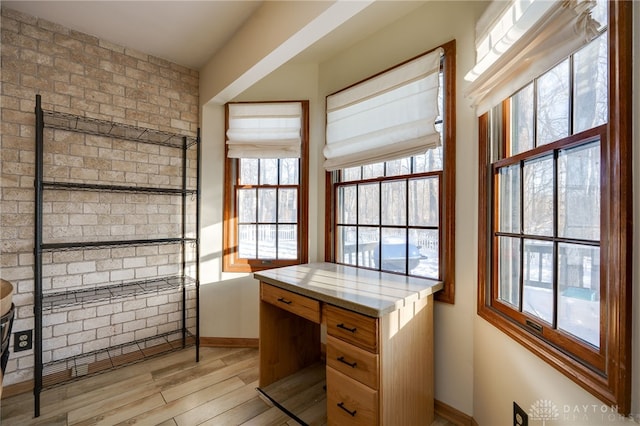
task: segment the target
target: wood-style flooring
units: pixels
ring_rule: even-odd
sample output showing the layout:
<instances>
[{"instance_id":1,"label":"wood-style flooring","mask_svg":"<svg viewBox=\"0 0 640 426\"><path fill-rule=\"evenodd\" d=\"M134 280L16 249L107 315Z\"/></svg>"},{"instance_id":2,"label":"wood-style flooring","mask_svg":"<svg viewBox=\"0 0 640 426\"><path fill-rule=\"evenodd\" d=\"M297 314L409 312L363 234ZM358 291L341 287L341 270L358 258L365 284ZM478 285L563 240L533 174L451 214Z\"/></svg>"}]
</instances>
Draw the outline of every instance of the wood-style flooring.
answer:
<instances>
[{"instance_id":1,"label":"wood-style flooring","mask_svg":"<svg viewBox=\"0 0 640 426\"><path fill-rule=\"evenodd\" d=\"M165 426L218 425L261 425L294 426L298 424L261 398L256 390L258 377L258 350L250 348L221 348L203 347L200 351L200 363L195 363L195 348L192 347L99 375L47 390L42 392L40 417L33 418L33 392L2 399L0 406L0 422L1 426L56 425L160 425ZM324 425L323 408L325 401L321 382L300 390L300 384L290 383L287 387L293 396L283 404L290 409L294 408L302 420L314 425ZM432 426L454 426L454 424L437 417Z\"/></svg>"}]
</instances>

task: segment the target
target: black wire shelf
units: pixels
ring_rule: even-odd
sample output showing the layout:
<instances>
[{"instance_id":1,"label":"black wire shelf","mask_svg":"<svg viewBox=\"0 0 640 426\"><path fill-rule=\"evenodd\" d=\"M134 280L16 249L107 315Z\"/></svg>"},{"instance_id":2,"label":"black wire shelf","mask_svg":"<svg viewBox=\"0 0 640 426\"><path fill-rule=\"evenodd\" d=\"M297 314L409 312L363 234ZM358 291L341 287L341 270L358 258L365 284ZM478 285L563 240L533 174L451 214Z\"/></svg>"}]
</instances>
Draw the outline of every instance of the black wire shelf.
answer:
<instances>
[{"instance_id":1,"label":"black wire shelf","mask_svg":"<svg viewBox=\"0 0 640 426\"><path fill-rule=\"evenodd\" d=\"M197 238L161 238L159 239L125 240L101 241L73 242L49 243L45 243L41 244L40 248L42 252L55 251L94 249L98 249L119 247L136 246L163 245L183 243L197 243Z\"/></svg>"},{"instance_id":2,"label":"black wire shelf","mask_svg":"<svg viewBox=\"0 0 640 426\"><path fill-rule=\"evenodd\" d=\"M183 340L183 329L167 332L146 338L66 358L49 362L43 364L43 378L42 389L50 389L79 379L93 376L111 371L128 365L132 365L146 360L195 345L196 341L195 335L186 329L186 336Z\"/></svg>"},{"instance_id":3,"label":"black wire shelf","mask_svg":"<svg viewBox=\"0 0 640 426\"><path fill-rule=\"evenodd\" d=\"M179 148L185 147L185 137L186 139L186 148L197 143L197 138L193 137L120 123L59 112L43 110L44 127L49 128L118 139L157 145Z\"/></svg>"},{"instance_id":4,"label":"black wire shelf","mask_svg":"<svg viewBox=\"0 0 640 426\"><path fill-rule=\"evenodd\" d=\"M142 295L157 294L164 291L171 290L178 290L184 287L194 286L196 283L195 279L185 276L170 276L150 279L119 283L119 284L83 289L68 290L43 294L42 301L42 311L46 312L75 306L79 306L106 301L112 302L124 298Z\"/></svg>"},{"instance_id":5,"label":"black wire shelf","mask_svg":"<svg viewBox=\"0 0 640 426\"><path fill-rule=\"evenodd\" d=\"M195 135L184 134L178 129L165 131L61 112L43 110L40 95L36 95L35 116L35 152L34 289L34 417L39 417L42 390L106 372L191 346L195 346L195 361L199 361L199 259L201 164L200 128ZM182 199L171 198L171 206L181 204L181 224L171 222L169 232L149 230L145 235L138 233L124 233L112 236L98 235L77 236L62 234L53 237L43 223L46 212L45 190L108 193L151 194ZM160 151L162 155L181 160L181 166L160 173L157 180L149 172L150 180L143 182L123 182L116 179L81 179L54 177L44 178L46 167L56 166L56 158L46 157L45 129L52 129L46 138L56 135L52 132L69 132L131 142L124 149L141 150L136 144L147 144L171 148ZM48 324L43 323L43 317L61 312L78 310L136 299L151 298L166 294L174 296L179 308L170 317L156 319L142 331L124 335L113 328L115 334L82 342L63 351L45 349L43 331ZM43 267L63 262L65 257L58 258L48 253L97 249L114 250L112 254L122 257L132 250L116 253L115 249L131 247L156 247L162 245L175 245L163 250L177 255L169 261L174 268L171 276L150 276L141 280L113 281L86 287L78 286L43 290ZM128 313L137 310L136 306L127 306ZM83 277L94 272L82 272ZM65 359L52 359L63 355ZM195 209L190 205L195 200Z\"/></svg>"},{"instance_id":6,"label":"black wire shelf","mask_svg":"<svg viewBox=\"0 0 640 426\"><path fill-rule=\"evenodd\" d=\"M179 188L153 187L114 185L94 184L71 182L64 182L42 181L42 188L57 190L92 191L99 192L101 191L108 192L141 193L145 193L165 195L193 195L197 194L197 189L188 189L184 190Z\"/></svg>"}]
</instances>

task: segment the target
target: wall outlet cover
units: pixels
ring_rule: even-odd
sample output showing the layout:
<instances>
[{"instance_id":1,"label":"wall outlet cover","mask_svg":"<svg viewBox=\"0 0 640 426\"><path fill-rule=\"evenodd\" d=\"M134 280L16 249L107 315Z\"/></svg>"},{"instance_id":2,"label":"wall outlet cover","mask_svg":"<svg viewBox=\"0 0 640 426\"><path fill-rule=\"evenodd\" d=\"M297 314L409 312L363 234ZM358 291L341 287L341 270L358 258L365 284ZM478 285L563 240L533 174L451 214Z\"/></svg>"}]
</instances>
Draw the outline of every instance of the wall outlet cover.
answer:
<instances>
[{"instance_id":1,"label":"wall outlet cover","mask_svg":"<svg viewBox=\"0 0 640 426\"><path fill-rule=\"evenodd\" d=\"M32 349L33 345L32 330L27 330L23 331L19 331L14 333L14 352L26 351Z\"/></svg>"}]
</instances>

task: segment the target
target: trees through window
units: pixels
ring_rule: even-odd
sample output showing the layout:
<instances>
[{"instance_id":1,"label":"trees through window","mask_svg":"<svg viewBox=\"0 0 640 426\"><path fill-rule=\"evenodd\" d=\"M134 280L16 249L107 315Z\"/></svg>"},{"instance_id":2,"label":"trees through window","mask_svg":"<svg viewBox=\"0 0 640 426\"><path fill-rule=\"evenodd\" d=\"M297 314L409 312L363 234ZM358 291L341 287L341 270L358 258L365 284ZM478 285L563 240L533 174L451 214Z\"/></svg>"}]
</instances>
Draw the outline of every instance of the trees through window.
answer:
<instances>
[{"instance_id":1,"label":"trees through window","mask_svg":"<svg viewBox=\"0 0 640 426\"><path fill-rule=\"evenodd\" d=\"M631 205L628 195L631 168L628 153L630 141L630 121L623 114L629 107L628 89L617 84L623 81L630 85L626 52L610 49L630 36L626 2L607 2L614 17L593 40L526 85L479 119L480 139L479 278L478 313L605 402L618 406L621 412L628 413L630 406L630 383L627 371L630 364L630 334L626 331L630 323L630 236L629 221Z\"/></svg>"}]
</instances>

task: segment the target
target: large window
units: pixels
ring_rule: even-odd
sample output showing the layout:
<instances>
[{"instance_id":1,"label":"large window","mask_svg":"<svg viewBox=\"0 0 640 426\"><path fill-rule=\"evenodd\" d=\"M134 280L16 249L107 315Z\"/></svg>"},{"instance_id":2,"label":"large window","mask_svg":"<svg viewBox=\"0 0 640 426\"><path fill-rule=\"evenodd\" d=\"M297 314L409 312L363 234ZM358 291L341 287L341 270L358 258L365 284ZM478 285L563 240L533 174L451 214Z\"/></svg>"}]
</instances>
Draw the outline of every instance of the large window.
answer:
<instances>
[{"instance_id":1,"label":"large window","mask_svg":"<svg viewBox=\"0 0 640 426\"><path fill-rule=\"evenodd\" d=\"M437 148L419 156L342 170L340 182L336 183L337 197L336 244L336 262L386 271L435 279L440 279L440 185L442 174L441 149Z\"/></svg>"},{"instance_id":2,"label":"large window","mask_svg":"<svg viewBox=\"0 0 640 426\"><path fill-rule=\"evenodd\" d=\"M437 98L439 114L434 117L435 129L442 144L412 155L399 156L393 150L387 153L388 160L341 168L328 174L328 183L332 189L328 194L329 215L332 225L326 257L329 261L388 272L445 281L445 289L437 295L438 300L454 303L453 277L455 174L455 85L455 41L443 45L436 78L439 79Z\"/></svg>"},{"instance_id":3,"label":"large window","mask_svg":"<svg viewBox=\"0 0 640 426\"><path fill-rule=\"evenodd\" d=\"M626 18L606 28L590 42L526 85L480 118L480 154L479 313L602 400L628 414L630 406L630 384L627 370L630 366L630 335L625 329L631 323L627 296L630 289L630 235L629 223L631 203L628 199L630 159L624 154L629 147L627 122L618 115L629 106L629 96L613 83L619 78L626 79L624 52L613 51L610 47L629 35ZM611 12L617 18L621 17L620 4L612 2Z\"/></svg>"},{"instance_id":4,"label":"large window","mask_svg":"<svg viewBox=\"0 0 640 426\"><path fill-rule=\"evenodd\" d=\"M303 263L307 261L307 243L308 145L307 141L308 125L308 102L291 103L259 103L227 105L227 154L225 180L225 205L224 270L231 272L246 272L281 266Z\"/></svg>"}]
</instances>

